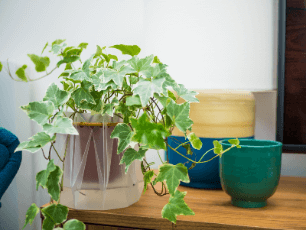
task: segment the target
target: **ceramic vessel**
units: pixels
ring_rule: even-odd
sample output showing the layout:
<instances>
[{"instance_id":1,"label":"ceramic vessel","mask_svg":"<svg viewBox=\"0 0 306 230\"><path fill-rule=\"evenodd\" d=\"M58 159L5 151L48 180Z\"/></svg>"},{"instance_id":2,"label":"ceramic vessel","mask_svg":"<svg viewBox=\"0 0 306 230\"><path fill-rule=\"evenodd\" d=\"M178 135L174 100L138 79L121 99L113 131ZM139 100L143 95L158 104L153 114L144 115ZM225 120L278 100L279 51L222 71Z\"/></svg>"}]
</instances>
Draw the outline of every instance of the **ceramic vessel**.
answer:
<instances>
[{"instance_id":1,"label":"ceramic vessel","mask_svg":"<svg viewBox=\"0 0 306 230\"><path fill-rule=\"evenodd\" d=\"M210 90L194 90L199 94L195 96L200 102L190 104L190 117L193 121L192 131L200 138L203 144L202 149L198 150L192 148L194 154L191 156L186 154L186 150L182 147L177 148L179 152L196 161L200 159L205 152L213 147L213 140L221 140L225 138L254 138L255 112L255 100L254 96L250 91L238 90ZM192 169L188 171L190 179L190 183L179 183L184 186L207 189L222 189L219 174L219 159L217 157L206 163L198 164ZM172 135L168 140L169 145L174 148L182 142L186 142L184 134L176 128L174 128ZM179 155L168 147L167 151L170 163L174 164L187 162L187 159ZM206 161L216 156L212 151L205 155L202 161ZM180 97L177 102L179 104L185 101ZM192 162L184 164L189 169Z\"/></svg>"},{"instance_id":2,"label":"ceramic vessel","mask_svg":"<svg viewBox=\"0 0 306 230\"><path fill-rule=\"evenodd\" d=\"M225 152L219 160L220 166L220 175L222 188L227 194L231 196L231 203L235 206L246 208L259 208L267 205L267 199L272 196L275 192L279 183L281 168L282 146L281 142L266 140L256 140L240 139L241 148L234 148L227 152ZM226 140L221 141L224 150L232 145Z\"/></svg>"}]
</instances>

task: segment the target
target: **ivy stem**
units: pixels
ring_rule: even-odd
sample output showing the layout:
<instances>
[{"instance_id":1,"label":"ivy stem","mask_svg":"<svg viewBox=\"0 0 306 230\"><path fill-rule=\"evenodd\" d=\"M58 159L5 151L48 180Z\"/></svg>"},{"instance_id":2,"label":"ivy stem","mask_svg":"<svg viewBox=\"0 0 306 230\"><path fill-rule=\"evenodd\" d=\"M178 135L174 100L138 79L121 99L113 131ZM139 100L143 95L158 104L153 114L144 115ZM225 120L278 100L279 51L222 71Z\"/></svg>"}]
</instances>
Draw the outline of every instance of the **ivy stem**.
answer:
<instances>
[{"instance_id":1,"label":"ivy stem","mask_svg":"<svg viewBox=\"0 0 306 230\"><path fill-rule=\"evenodd\" d=\"M176 149L176 150L181 146L189 142L189 141L182 143L174 149Z\"/></svg>"},{"instance_id":2,"label":"ivy stem","mask_svg":"<svg viewBox=\"0 0 306 230\"><path fill-rule=\"evenodd\" d=\"M63 173L61 181L61 191L63 191L63 187L64 173L65 163L65 159L67 151L69 141L70 137L70 135L68 135L66 144L65 151L63 159L63 170L62 168L63 172Z\"/></svg>"},{"instance_id":3,"label":"ivy stem","mask_svg":"<svg viewBox=\"0 0 306 230\"><path fill-rule=\"evenodd\" d=\"M57 155L61 161L62 163L63 161L59 155L52 142L51 144Z\"/></svg>"},{"instance_id":4,"label":"ivy stem","mask_svg":"<svg viewBox=\"0 0 306 230\"><path fill-rule=\"evenodd\" d=\"M157 150L158 155L162 163L164 164L164 163L159 153L159 150Z\"/></svg>"},{"instance_id":5,"label":"ivy stem","mask_svg":"<svg viewBox=\"0 0 306 230\"><path fill-rule=\"evenodd\" d=\"M43 153L44 158L47 160L49 159L45 156L45 154L43 148L41 148L41 149Z\"/></svg>"}]
</instances>

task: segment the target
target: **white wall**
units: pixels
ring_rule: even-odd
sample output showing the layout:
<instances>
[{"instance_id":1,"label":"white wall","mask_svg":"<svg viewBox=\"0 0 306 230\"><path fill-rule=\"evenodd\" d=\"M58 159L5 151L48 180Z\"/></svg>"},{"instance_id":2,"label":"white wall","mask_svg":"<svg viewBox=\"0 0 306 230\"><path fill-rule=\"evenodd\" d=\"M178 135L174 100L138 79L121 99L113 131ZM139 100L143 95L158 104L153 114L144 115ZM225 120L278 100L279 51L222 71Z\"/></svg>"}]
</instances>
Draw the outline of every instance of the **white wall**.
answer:
<instances>
[{"instance_id":1,"label":"white wall","mask_svg":"<svg viewBox=\"0 0 306 230\"><path fill-rule=\"evenodd\" d=\"M175 80L191 89L223 88L228 89L253 89L270 90L276 88L277 44L277 0L213 0L199 1L195 0L183 1L169 1L136 0L128 1L120 0L106 1L90 0L86 1L78 0L55 1L4 0L0 2L0 60L3 61L7 58L15 59L15 63L32 65L26 54L31 53L40 54L45 42L66 37L68 44L77 45L81 42L86 42L90 44L83 56L85 58L95 51L95 45L136 44L142 48L141 56L152 54L157 55L161 61L169 65L168 71ZM45 193L34 191L35 174L45 168L46 162L38 152L33 155L27 155L28 159L24 160L16 179L18 206L19 213L13 210L7 219L18 219L21 228L24 222L25 212L33 201L40 205L49 201ZM6 103L7 110L11 114L10 121L15 120L16 131L23 142L40 128L34 125L24 126L20 125L29 120L21 116L24 112L17 109L16 104L27 104L26 100L41 100L49 84L54 81L58 83L59 70L47 78L29 85L27 98L23 96L24 83L5 83L11 92L15 92L15 103L10 103ZM299 155L299 159L290 155L283 157L283 166L296 165L302 173L297 175L306 176L302 165L297 164L297 161L305 160L305 156ZM150 151L147 155L148 159L157 162L156 167L159 161L154 151ZM8 101L10 96L0 91L1 101ZM40 224L38 217L36 221L30 229L40 229ZM271 126L267 132L272 137L275 131ZM55 60L51 58L51 67L55 64ZM16 229L12 221L10 229ZM41 75L31 74L33 78ZM9 104L15 108L9 108Z\"/></svg>"}]
</instances>

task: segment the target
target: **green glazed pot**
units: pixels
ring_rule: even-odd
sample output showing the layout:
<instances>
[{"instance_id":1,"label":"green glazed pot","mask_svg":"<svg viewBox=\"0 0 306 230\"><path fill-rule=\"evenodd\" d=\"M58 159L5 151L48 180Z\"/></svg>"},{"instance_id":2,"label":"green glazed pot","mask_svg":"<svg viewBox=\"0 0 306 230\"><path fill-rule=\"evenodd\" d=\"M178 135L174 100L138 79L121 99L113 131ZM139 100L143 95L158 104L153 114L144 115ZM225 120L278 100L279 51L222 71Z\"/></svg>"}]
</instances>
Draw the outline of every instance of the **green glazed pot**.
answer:
<instances>
[{"instance_id":1,"label":"green glazed pot","mask_svg":"<svg viewBox=\"0 0 306 230\"><path fill-rule=\"evenodd\" d=\"M220 168L221 185L224 191L232 198L231 203L235 206L246 208L259 208L267 205L267 199L272 196L275 192L279 183L281 167L282 143L277 141L249 139L239 139L241 148L234 148L224 153L219 160ZM225 139L220 142L224 149L230 148L231 144Z\"/></svg>"}]
</instances>

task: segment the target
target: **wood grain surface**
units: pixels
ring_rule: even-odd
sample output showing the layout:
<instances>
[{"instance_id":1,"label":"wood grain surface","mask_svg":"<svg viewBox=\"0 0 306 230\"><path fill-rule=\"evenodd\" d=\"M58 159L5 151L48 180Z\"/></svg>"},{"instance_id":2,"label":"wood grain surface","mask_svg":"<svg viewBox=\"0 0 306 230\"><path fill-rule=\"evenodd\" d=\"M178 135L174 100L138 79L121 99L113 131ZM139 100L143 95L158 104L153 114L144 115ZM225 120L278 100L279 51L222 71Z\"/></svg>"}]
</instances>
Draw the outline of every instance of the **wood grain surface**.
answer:
<instances>
[{"instance_id":1,"label":"wood grain surface","mask_svg":"<svg viewBox=\"0 0 306 230\"><path fill-rule=\"evenodd\" d=\"M185 201L196 214L193 216L178 216L176 225L161 217L161 209L168 203L169 195L161 197L157 196L151 187L143 194L138 202L126 208L102 211L70 209L68 219L76 218L87 224L89 230L108 229L114 228L102 228L102 226L91 226L90 224L126 227L134 229L178 229L176 230L191 229L197 230L204 229L255 229L285 229L306 230L306 178L290 177L281 177L279 185L275 194L268 199L268 205L262 208L250 209L241 208L233 206L230 201L230 197L222 190L209 190L197 189L179 186L179 191L187 191ZM158 183L157 188L162 188Z\"/></svg>"}]
</instances>

